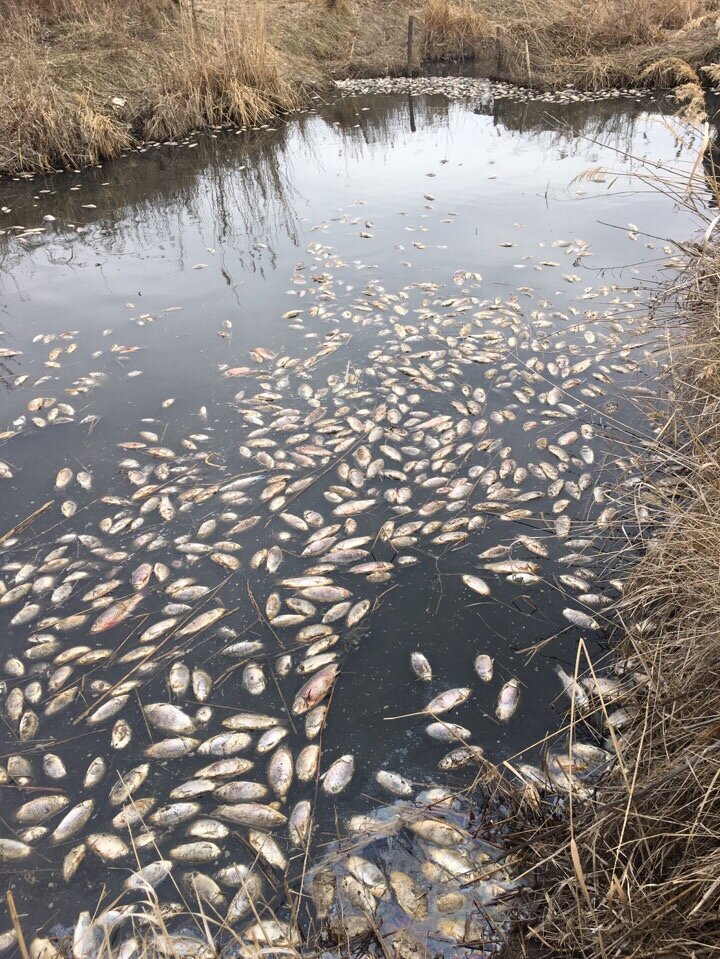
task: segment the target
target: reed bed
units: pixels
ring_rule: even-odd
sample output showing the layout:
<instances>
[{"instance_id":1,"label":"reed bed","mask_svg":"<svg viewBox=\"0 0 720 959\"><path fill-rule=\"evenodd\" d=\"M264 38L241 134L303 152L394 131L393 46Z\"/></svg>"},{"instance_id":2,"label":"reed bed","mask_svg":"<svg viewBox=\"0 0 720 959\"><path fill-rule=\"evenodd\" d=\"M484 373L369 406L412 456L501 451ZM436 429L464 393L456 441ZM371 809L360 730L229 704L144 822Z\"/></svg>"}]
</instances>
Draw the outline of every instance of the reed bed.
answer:
<instances>
[{"instance_id":1,"label":"reed bed","mask_svg":"<svg viewBox=\"0 0 720 959\"><path fill-rule=\"evenodd\" d=\"M83 166L113 157L137 141L181 136L193 130L226 123L242 125L257 123L298 105L304 84L296 78L292 82L281 56L267 41L263 9L252 3L233 13L227 5L212 20L204 19L194 5L166 0L128 0L120 5L112 0L32 0L22 5L0 0L0 174Z\"/></svg>"},{"instance_id":2,"label":"reed bed","mask_svg":"<svg viewBox=\"0 0 720 959\"><path fill-rule=\"evenodd\" d=\"M553 0L549 4L538 0L427 0L425 9L427 32L426 49L429 56L453 58L471 57L481 60L482 70L497 78L546 88L569 83L588 90L617 85L676 86L678 82L668 68L673 64L686 74L686 82L700 82L702 68L720 59L720 38L717 21L720 8L716 0Z\"/></svg>"},{"instance_id":3,"label":"reed bed","mask_svg":"<svg viewBox=\"0 0 720 959\"><path fill-rule=\"evenodd\" d=\"M676 86L688 114L700 117L702 88L720 77L720 0L445 0L127 0L121 4L113 0L0 0L0 174L95 164L147 139L180 137L193 130L228 123L249 126L306 101L308 91L328 85L332 77L402 74L407 66L406 40L409 15L416 17L416 54L430 60L477 59L479 73L541 88L570 83L589 90L615 85Z\"/></svg>"},{"instance_id":4,"label":"reed bed","mask_svg":"<svg viewBox=\"0 0 720 959\"><path fill-rule=\"evenodd\" d=\"M540 866L534 904L539 917L528 925L518 950L524 955L602 959L619 956L637 959L704 959L720 955L720 538L720 248L706 244L691 249L687 274L680 280L677 306L682 320L671 333L656 418L656 438L634 453L645 466L643 481L630 490L618 489L619 504L625 508L623 531L634 525L638 534L629 541L633 551L642 549L642 557L630 566L622 601L618 605L612 659L616 670L634 681L627 725L608 744L617 757L613 770L603 778L591 803L568 796L566 815L560 822L537 812L534 825L521 825L517 841ZM578 673L594 668L583 656L578 658ZM602 711L616 707L603 702Z\"/></svg>"}]
</instances>

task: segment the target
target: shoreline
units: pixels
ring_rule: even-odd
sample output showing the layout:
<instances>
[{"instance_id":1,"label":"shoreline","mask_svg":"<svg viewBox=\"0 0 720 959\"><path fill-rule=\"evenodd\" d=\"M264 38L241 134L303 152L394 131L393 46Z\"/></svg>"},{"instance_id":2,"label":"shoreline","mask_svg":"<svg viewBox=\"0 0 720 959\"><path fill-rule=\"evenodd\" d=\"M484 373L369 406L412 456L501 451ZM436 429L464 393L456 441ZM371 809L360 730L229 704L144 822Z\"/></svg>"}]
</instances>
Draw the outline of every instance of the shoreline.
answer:
<instances>
[{"instance_id":1,"label":"shoreline","mask_svg":"<svg viewBox=\"0 0 720 959\"><path fill-rule=\"evenodd\" d=\"M688 248L684 282L661 311L670 331L658 383L663 392L652 400L657 440L635 451L646 476L633 490L616 488L619 526L626 520L636 528L628 543L633 552L621 599L609 610L616 620L609 651L609 664L597 669L580 654L574 680L584 675L606 686L599 690L599 709L606 722L621 709L626 713L604 743L616 758L589 803L567 791L568 813L559 824L540 814L533 825L518 824L519 841L542 867L534 918L523 929L518 955L586 959L630 955L639 959L712 957L720 953L720 927L717 922L720 895L720 789L720 681L717 633L717 584L704 571L712 564L720 514L716 479L720 466L717 365L720 337L714 318L720 297L720 254L716 248ZM567 730L571 741L584 716L573 706ZM613 689L622 684L633 693L619 702Z\"/></svg>"},{"instance_id":2,"label":"shoreline","mask_svg":"<svg viewBox=\"0 0 720 959\"><path fill-rule=\"evenodd\" d=\"M334 81L399 76L433 63L474 60L477 74L544 92L571 85L581 92L617 87L673 89L689 118L702 116L702 91L716 81L712 61L720 56L720 43L713 25L717 15L706 0L686 0L688 9L667 8L658 0L630 16L621 0L607 0L604 6L585 0L586 31L578 32L578 8L565 1L500 4L425 0L416 6L407 0L279 0L263 4L242 4L235 0L130 0L120 9L106 0L90 5L84 0L32 0L21 9L7 0L0 0L0 51L0 175L95 165L143 142L171 139L219 125L251 126L308 105L311 95L330 89ZM413 41L408 50L408 24L413 23Z\"/></svg>"}]
</instances>

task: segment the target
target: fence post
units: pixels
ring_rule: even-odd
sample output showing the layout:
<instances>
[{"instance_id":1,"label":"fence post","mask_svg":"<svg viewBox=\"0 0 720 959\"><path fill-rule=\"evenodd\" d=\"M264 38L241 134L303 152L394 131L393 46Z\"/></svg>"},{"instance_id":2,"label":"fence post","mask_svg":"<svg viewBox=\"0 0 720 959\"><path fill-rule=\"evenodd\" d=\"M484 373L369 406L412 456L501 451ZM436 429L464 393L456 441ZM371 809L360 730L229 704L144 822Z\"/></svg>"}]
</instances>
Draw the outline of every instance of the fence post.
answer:
<instances>
[{"instance_id":1,"label":"fence post","mask_svg":"<svg viewBox=\"0 0 720 959\"><path fill-rule=\"evenodd\" d=\"M408 21L407 48L407 74L410 78L413 73L413 55L414 33L414 29L415 19L413 15L410 15Z\"/></svg>"}]
</instances>

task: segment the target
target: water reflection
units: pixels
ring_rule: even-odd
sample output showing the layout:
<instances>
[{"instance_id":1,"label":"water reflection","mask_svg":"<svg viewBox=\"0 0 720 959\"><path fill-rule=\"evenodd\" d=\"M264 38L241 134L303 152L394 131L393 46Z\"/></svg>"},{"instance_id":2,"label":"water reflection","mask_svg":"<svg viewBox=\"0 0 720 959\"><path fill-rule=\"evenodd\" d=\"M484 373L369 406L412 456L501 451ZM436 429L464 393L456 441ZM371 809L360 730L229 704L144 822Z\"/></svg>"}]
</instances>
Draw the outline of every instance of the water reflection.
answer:
<instances>
[{"instance_id":1,"label":"water reflection","mask_svg":"<svg viewBox=\"0 0 720 959\"><path fill-rule=\"evenodd\" d=\"M56 229L15 241L20 229L8 229L0 241L5 270L11 272L18 258L26 265L24 251L43 247L50 264L70 265L78 249L116 257L147 244L149 237L176 247L178 268L189 268L183 244L175 244L189 220L206 246L232 245L240 260L233 267L262 273L276 266L279 238L300 244L298 172L307 167L331 178L338 163L361 160L368 152L391 163L393 151L405 149L413 132L439 143L444 137L456 155L463 149L460 119L467 116L467 105L439 96L339 97L318 113L301 114L291 121L237 135L226 131L196 138L191 145L158 145L81 174L67 173L2 184L3 203L13 209L13 223L19 206L23 211L22 228L37 227L46 208L57 220ZM593 164L597 158L596 141L623 159L653 148L653 128L659 121L654 114L665 106L663 100L581 101L567 104L487 98L469 104L474 114L492 121L484 137L510 137L514 143L531 136L534 153L577 157ZM673 159L683 159L683 139L677 138ZM454 124L452 145L447 135ZM236 282L228 271L226 283Z\"/></svg>"}]
</instances>

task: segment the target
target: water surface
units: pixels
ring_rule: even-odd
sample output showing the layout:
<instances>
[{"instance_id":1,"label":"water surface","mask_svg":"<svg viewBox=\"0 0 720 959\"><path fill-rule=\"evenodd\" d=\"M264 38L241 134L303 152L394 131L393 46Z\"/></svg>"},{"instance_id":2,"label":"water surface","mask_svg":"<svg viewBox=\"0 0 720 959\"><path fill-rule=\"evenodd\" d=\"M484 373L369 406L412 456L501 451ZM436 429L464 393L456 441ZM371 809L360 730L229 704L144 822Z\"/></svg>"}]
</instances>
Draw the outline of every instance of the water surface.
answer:
<instances>
[{"instance_id":1,"label":"water surface","mask_svg":"<svg viewBox=\"0 0 720 959\"><path fill-rule=\"evenodd\" d=\"M351 497L373 500L336 538L369 537L367 560L388 563L380 572L353 574L347 564L325 573L372 609L353 629L337 621L340 672L322 739L321 773L340 755L353 754L356 774L338 798L295 781L284 805L314 801L316 858L348 815L392 800L373 781L377 768L394 769L418 785L467 785L474 772L441 773L436 765L450 747L427 738L422 717L386 721L421 709L432 695L452 687L472 687L472 698L445 718L467 727L492 763L515 757L558 727L566 707L552 666L573 664L581 636L594 656L603 650L601 631L577 629L562 613L570 606L603 623L602 609L579 601L559 575L585 577L589 594L613 597L611 562L585 563L607 548L598 484L617 474L618 439L649 434L636 404L652 366L651 294L666 274L670 250L663 237L690 233L693 223L670 199L633 177L651 164L692 165L692 136L675 132L651 97L563 104L495 100L489 95L472 102L450 102L441 96L340 98L285 122L146 148L100 168L0 183L2 459L13 476L2 481L2 533L51 503L35 522L0 547L4 586L51 574L55 590L72 571L85 575L58 605L43 591L0 608L5 657L24 661L26 676L6 675L7 690L40 681L37 733L21 742L16 721L5 722L4 756L23 754L34 766L28 782L4 784L3 836L20 833L14 810L32 797L66 791L71 804L95 797L93 820L73 840L55 845L38 835L28 858L3 865L28 937L72 926L80 911L113 902L133 862L104 863L89 851L69 884L60 877L63 857L89 833L113 832L109 787L142 761L144 748L166 735L145 725L141 705L168 699L165 676L178 659L213 676L212 714L195 735L201 740L220 732L226 716L253 708L282 718L294 757L305 744L302 719L284 717L300 685L297 628L274 629L261 612L283 578L300 575L324 559L300 556L316 526L299 533L278 515L323 516L319 524L344 523L334 510ZM222 605L228 616L195 639L162 641L147 670L122 660L170 599L152 577L133 616L105 634L88 632L100 612L81 599L98 581L120 579L114 598L131 595L130 575L143 562L168 564L172 580L186 576L213 589L179 617ZM56 716L44 716L55 657L76 644L106 650L98 661L76 666L62 688L79 683L76 702ZM121 715L133 731L129 746L111 749L113 720L90 728L84 715L128 677L137 682ZM141 793L165 804L169 793L213 757L189 756L152 766ZM218 522L207 543L234 541L238 570L215 564L206 553L176 550L210 518ZM528 584L485 569L478 553L512 544L512 558L539 564ZM174 516L138 512L132 468L168 491ZM187 894L180 873L249 859L241 828L223 843L220 863L177 866L178 890L159 888L171 899ZM514 676L521 683L521 707L507 723L494 716L500 686ZM249 696L241 680L249 658L262 664L269 680L263 696ZM416 530L398 547L381 532L384 522L410 523L420 518L439 527ZM138 854L145 864L186 839L187 821ZM257 639L262 650L239 661L222 655L233 630L236 640ZM253 568L252 555L275 544L285 553L278 572ZM420 684L408 666L411 651L422 650L433 665L433 682ZM82 787L87 764L102 754L110 772L94 790ZM62 467L91 473L92 486L55 488ZM60 755L69 773L53 782L41 771L45 752ZM471 668L478 652L495 658L495 678L483 684ZM222 486L251 473L258 479L231 503ZM460 577L469 573L484 577L491 595L473 594ZM88 620L66 633L51 619L86 612ZM184 489L219 487L202 503L182 502ZM272 678L277 658L288 651L294 658L290 675ZM41 606L28 624L9 624L26 602ZM57 645L34 661L26 652L49 634ZM362 444L381 465L374 474L353 455ZM59 544L70 567L42 570ZM191 714L199 708L191 690L173 701ZM305 478L310 485L274 505L290 483ZM248 515L261 517L246 533L226 533ZM537 540L548 557L528 553L518 536ZM572 529L556 536L562 498ZM265 782L263 757L243 778ZM171 449L172 459L152 458L147 447ZM425 433L421 422L443 415L449 419ZM126 515L143 524L110 533ZM464 476L468 494L447 497ZM66 519L60 505L70 499L78 510ZM321 448L293 459L295 445ZM212 814L215 802L202 796L202 813ZM557 439L573 430L579 435L565 447ZM421 512L435 498L442 501L436 513ZM284 898L276 876L275 908ZM149 472L165 461L168 474Z\"/></svg>"}]
</instances>

